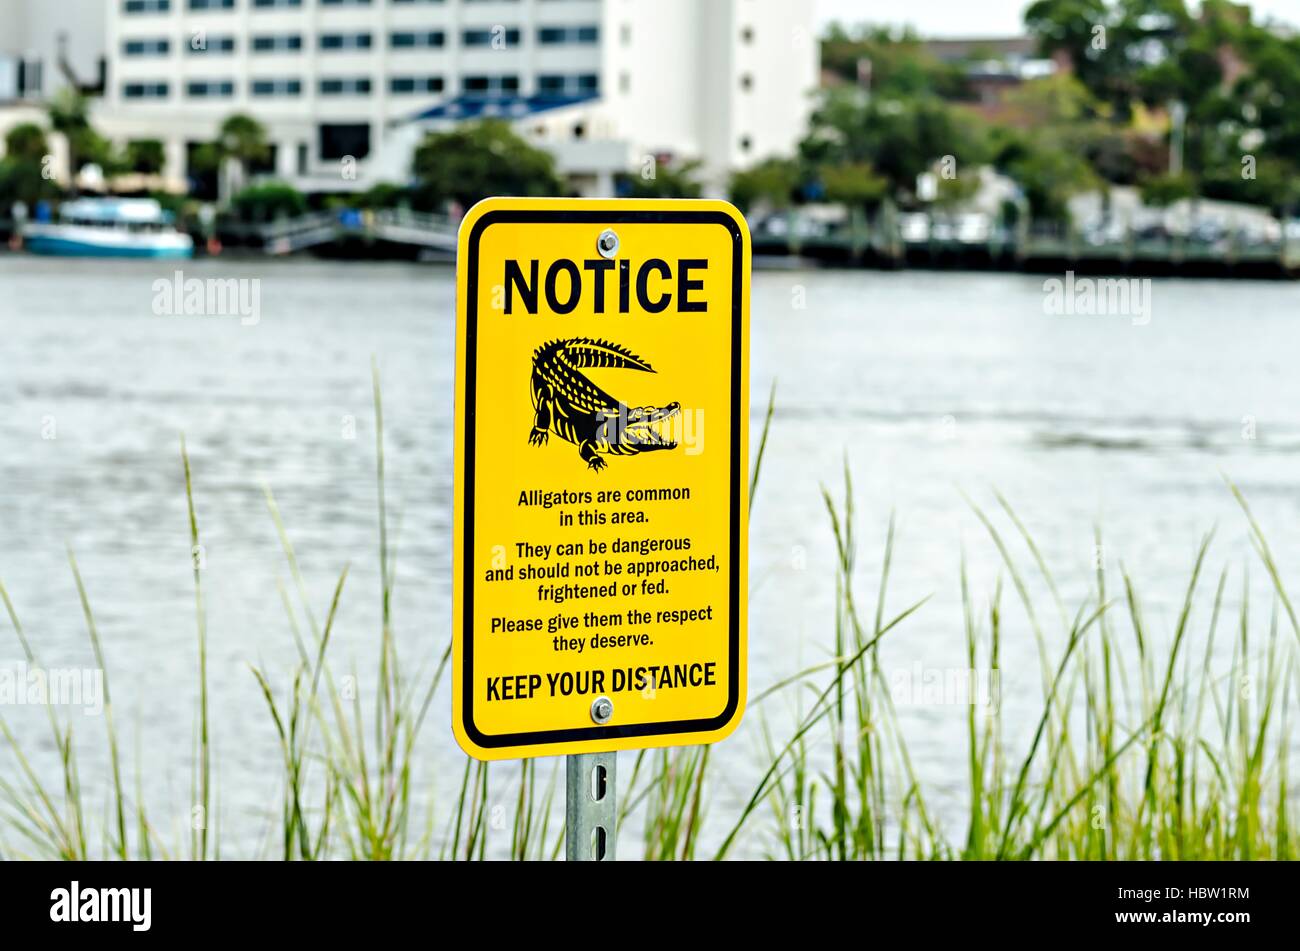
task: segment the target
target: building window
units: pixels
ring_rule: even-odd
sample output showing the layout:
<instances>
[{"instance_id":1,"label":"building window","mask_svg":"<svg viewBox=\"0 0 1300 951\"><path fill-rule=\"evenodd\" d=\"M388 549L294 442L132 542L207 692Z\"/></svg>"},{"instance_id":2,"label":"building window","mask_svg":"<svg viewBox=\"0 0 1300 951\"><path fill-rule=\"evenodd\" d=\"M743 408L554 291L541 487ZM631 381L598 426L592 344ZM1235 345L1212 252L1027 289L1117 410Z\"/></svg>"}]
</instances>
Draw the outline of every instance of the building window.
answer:
<instances>
[{"instance_id":1,"label":"building window","mask_svg":"<svg viewBox=\"0 0 1300 951\"><path fill-rule=\"evenodd\" d=\"M302 37L298 34L271 34L267 35L254 36L252 40L252 48L254 52L261 53L284 52L299 52L302 48Z\"/></svg>"},{"instance_id":2,"label":"building window","mask_svg":"<svg viewBox=\"0 0 1300 951\"><path fill-rule=\"evenodd\" d=\"M538 44L543 45L592 44L597 43L599 38L599 30L597 26L550 26L538 28Z\"/></svg>"},{"instance_id":3,"label":"building window","mask_svg":"<svg viewBox=\"0 0 1300 951\"><path fill-rule=\"evenodd\" d=\"M623 46L630 46L632 42L632 29L631 24L625 23L620 26L620 41Z\"/></svg>"},{"instance_id":4,"label":"building window","mask_svg":"<svg viewBox=\"0 0 1300 951\"><path fill-rule=\"evenodd\" d=\"M169 84L165 82L128 82L123 85L123 97L129 99L158 99L167 98L169 91Z\"/></svg>"},{"instance_id":5,"label":"building window","mask_svg":"<svg viewBox=\"0 0 1300 951\"><path fill-rule=\"evenodd\" d=\"M369 124L322 124L319 128L319 153L321 161L337 161L347 157L362 159L370 153L370 128Z\"/></svg>"},{"instance_id":6,"label":"building window","mask_svg":"<svg viewBox=\"0 0 1300 951\"><path fill-rule=\"evenodd\" d=\"M517 75L498 75L494 76L478 75L471 75L463 77L462 84L462 92L469 96L483 97L507 95L516 95L519 91L519 79Z\"/></svg>"},{"instance_id":7,"label":"building window","mask_svg":"<svg viewBox=\"0 0 1300 951\"><path fill-rule=\"evenodd\" d=\"M235 0L188 0L188 8L193 11L220 10L232 10L235 6Z\"/></svg>"},{"instance_id":8,"label":"building window","mask_svg":"<svg viewBox=\"0 0 1300 951\"><path fill-rule=\"evenodd\" d=\"M229 80L189 81L186 87L186 95L191 98L231 98L234 94L234 82Z\"/></svg>"},{"instance_id":9,"label":"building window","mask_svg":"<svg viewBox=\"0 0 1300 951\"><path fill-rule=\"evenodd\" d=\"M146 39L126 40L123 44L123 52L126 57L164 56L168 54L170 49L170 41L164 37L155 39Z\"/></svg>"},{"instance_id":10,"label":"building window","mask_svg":"<svg viewBox=\"0 0 1300 951\"><path fill-rule=\"evenodd\" d=\"M565 75L553 74L538 76L538 90L541 95L550 96L575 96L596 94L599 86L597 74L571 74Z\"/></svg>"},{"instance_id":11,"label":"building window","mask_svg":"<svg viewBox=\"0 0 1300 951\"><path fill-rule=\"evenodd\" d=\"M743 91L748 92L752 90L753 86L753 78L751 74L746 73L741 75L740 80L740 86Z\"/></svg>"},{"instance_id":12,"label":"building window","mask_svg":"<svg viewBox=\"0 0 1300 951\"><path fill-rule=\"evenodd\" d=\"M394 49L416 49L439 48L443 47L445 43L445 33L440 30L435 31L403 32L395 32L390 35L390 46Z\"/></svg>"},{"instance_id":13,"label":"building window","mask_svg":"<svg viewBox=\"0 0 1300 951\"><path fill-rule=\"evenodd\" d=\"M371 49L371 33L352 33L350 34L322 34L319 39L320 50L333 51Z\"/></svg>"},{"instance_id":14,"label":"building window","mask_svg":"<svg viewBox=\"0 0 1300 951\"><path fill-rule=\"evenodd\" d=\"M321 6L370 6L371 0L320 0Z\"/></svg>"},{"instance_id":15,"label":"building window","mask_svg":"<svg viewBox=\"0 0 1300 951\"><path fill-rule=\"evenodd\" d=\"M746 44L751 44L754 39L754 31L752 27L747 26L742 28L740 35L742 42Z\"/></svg>"},{"instance_id":16,"label":"building window","mask_svg":"<svg viewBox=\"0 0 1300 951\"><path fill-rule=\"evenodd\" d=\"M631 90L631 74L627 71L621 71L619 78L619 89L622 94L630 94Z\"/></svg>"},{"instance_id":17,"label":"building window","mask_svg":"<svg viewBox=\"0 0 1300 951\"><path fill-rule=\"evenodd\" d=\"M319 85L320 94L324 96L343 95L368 95L371 91L371 80L367 77L348 77L346 78L331 78L321 79Z\"/></svg>"},{"instance_id":18,"label":"building window","mask_svg":"<svg viewBox=\"0 0 1300 951\"><path fill-rule=\"evenodd\" d=\"M505 48L518 46L522 34L518 28L507 28L499 26L495 26L491 28L465 30L462 35L462 42L465 47L478 47Z\"/></svg>"},{"instance_id":19,"label":"building window","mask_svg":"<svg viewBox=\"0 0 1300 951\"><path fill-rule=\"evenodd\" d=\"M429 4L434 3L441 3L445 0L390 0L391 3L395 5L412 5L418 3L425 3Z\"/></svg>"},{"instance_id":20,"label":"building window","mask_svg":"<svg viewBox=\"0 0 1300 951\"><path fill-rule=\"evenodd\" d=\"M199 55L207 54L222 55L233 53L236 46L235 36L226 35L222 36L207 36L200 32L195 32L186 44L187 49L190 54Z\"/></svg>"},{"instance_id":21,"label":"building window","mask_svg":"<svg viewBox=\"0 0 1300 951\"><path fill-rule=\"evenodd\" d=\"M746 135L741 137L739 141L739 146L742 152L750 152L752 148L752 141L750 137Z\"/></svg>"},{"instance_id":22,"label":"building window","mask_svg":"<svg viewBox=\"0 0 1300 951\"><path fill-rule=\"evenodd\" d=\"M396 76L390 78L389 89L392 94L429 94L442 92L444 88L444 79L440 76Z\"/></svg>"},{"instance_id":23,"label":"building window","mask_svg":"<svg viewBox=\"0 0 1300 951\"><path fill-rule=\"evenodd\" d=\"M124 0L123 9L126 14L166 13L170 11L170 0Z\"/></svg>"},{"instance_id":24,"label":"building window","mask_svg":"<svg viewBox=\"0 0 1300 951\"><path fill-rule=\"evenodd\" d=\"M301 95L302 88L301 81L297 79L254 79L251 84L251 94L256 97L297 97Z\"/></svg>"},{"instance_id":25,"label":"building window","mask_svg":"<svg viewBox=\"0 0 1300 951\"><path fill-rule=\"evenodd\" d=\"M253 7L260 9L291 8L297 8L302 6L302 0L253 0Z\"/></svg>"}]
</instances>

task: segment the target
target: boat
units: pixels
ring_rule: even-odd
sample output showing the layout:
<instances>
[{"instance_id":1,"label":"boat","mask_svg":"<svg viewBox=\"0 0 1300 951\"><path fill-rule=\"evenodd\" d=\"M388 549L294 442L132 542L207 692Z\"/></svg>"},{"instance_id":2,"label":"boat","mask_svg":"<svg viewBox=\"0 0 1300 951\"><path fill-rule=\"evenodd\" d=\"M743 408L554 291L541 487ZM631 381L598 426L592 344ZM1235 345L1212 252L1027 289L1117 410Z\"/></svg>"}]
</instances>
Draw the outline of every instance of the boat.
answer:
<instances>
[{"instance_id":1,"label":"boat","mask_svg":"<svg viewBox=\"0 0 1300 951\"><path fill-rule=\"evenodd\" d=\"M82 198L61 203L56 221L29 221L22 229L23 245L32 253L62 256L136 258L190 258L193 254L192 238L174 228L172 215L164 211L157 200L146 199Z\"/></svg>"}]
</instances>

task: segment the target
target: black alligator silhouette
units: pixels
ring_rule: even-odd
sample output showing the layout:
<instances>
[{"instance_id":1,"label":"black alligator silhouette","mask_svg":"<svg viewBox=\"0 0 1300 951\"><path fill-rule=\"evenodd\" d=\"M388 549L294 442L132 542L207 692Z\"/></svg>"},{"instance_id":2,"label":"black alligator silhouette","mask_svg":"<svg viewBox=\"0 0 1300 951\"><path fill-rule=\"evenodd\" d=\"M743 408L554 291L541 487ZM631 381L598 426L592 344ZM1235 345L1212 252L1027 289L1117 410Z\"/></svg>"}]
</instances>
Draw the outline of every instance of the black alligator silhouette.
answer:
<instances>
[{"instance_id":1,"label":"black alligator silhouette","mask_svg":"<svg viewBox=\"0 0 1300 951\"><path fill-rule=\"evenodd\" d=\"M653 373L651 365L617 344L589 337L550 341L535 350L532 363L531 388L535 419L528 440L533 445L544 445L550 432L578 446L580 455L592 470L598 471L607 465L597 454L629 455L676 448L677 442L663 436L654 429L654 424L679 414L681 404L674 402L662 407L629 407L603 391L579 371L597 368L628 369Z\"/></svg>"}]
</instances>

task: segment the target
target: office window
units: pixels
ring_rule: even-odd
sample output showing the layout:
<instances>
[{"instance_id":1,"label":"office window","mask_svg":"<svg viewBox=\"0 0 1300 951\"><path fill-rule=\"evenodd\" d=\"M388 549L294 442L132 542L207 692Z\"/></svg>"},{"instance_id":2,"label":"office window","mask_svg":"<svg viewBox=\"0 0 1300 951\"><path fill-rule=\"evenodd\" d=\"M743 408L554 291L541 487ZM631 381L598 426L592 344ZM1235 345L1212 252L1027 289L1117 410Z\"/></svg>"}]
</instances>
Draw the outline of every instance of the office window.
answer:
<instances>
[{"instance_id":1,"label":"office window","mask_svg":"<svg viewBox=\"0 0 1300 951\"><path fill-rule=\"evenodd\" d=\"M252 48L255 53L289 52L299 52L302 48L302 36L298 34L266 34L252 37Z\"/></svg>"},{"instance_id":2,"label":"office window","mask_svg":"<svg viewBox=\"0 0 1300 951\"><path fill-rule=\"evenodd\" d=\"M392 94L422 94L441 93L444 88L444 79L440 76L396 76L390 78L389 89Z\"/></svg>"},{"instance_id":3,"label":"office window","mask_svg":"<svg viewBox=\"0 0 1300 951\"><path fill-rule=\"evenodd\" d=\"M520 42L521 34L518 28L507 28L496 26L491 28L473 29L465 30L462 35L462 44L467 47L483 47L496 48L517 46Z\"/></svg>"},{"instance_id":4,"label":"office window","mask_svg":"<svg viewBox=\"0 0 1300 951\"><path fill-rule=\"evenodd\" d=\"M332 51L367 49L371 48L371 33L353 33L351 34L322 34L319 39L319 46L321 50Z\"/></svg>"},{"instance_id":5,"label":"office window","mask_svg":"<svg viewBox=\"0 0 1300 951\"><path fill-rule=\"evenodd\" d=\"M322 124L319 128L319 153L321 161L336 161L346 157L364 159L370 152L370 125L364 124Z\"/></svg>"},{"instance_id":6,"label":"office window","mask_svg":"<svg viewBox=\"0 0 1300 951\"><path fill-rule=\"evenodd\" d=\"M462 92L467 95L474 96L489 96L512 95L517 94L519 90L519 78L515 75L501 75L495 76L471 75L463 78L462 83Z\"/></svg>"},{"instance_id":7,"label":"office window","mask_svg":"<svg viewBox=\"0 0 1300 951\"><path fill-rule=\"evenodd\" d=\"M338 95L368 95L371 91L371 79L364 77L346 77L344 78L327 78L320 80L319 87L320 94L325 96Z\"/></svg>"},{"instance_id":8,"label":"office window","mask_svg":"<svg viewBox=\"0 0 1300 951\"><path fill-rule=\"evenodd\" d=\"M594 74L550 74L538 76L538 90L542 95L555 96L573 96L595 94L598 90L598 77Z\"/></svg>"},{"instance_id":9,"label":"office window","mask_svg":"<svg viewBox=\"0 0 1300 951\"><path fill-rule=\"evenodd\" d=\"M168 54L170 47L170 41L165 38L137 39L123 41L123 55L130 57L157 56L164 56Z\"/></svg>"},{"instance_id":10,"label":"office window","mask_svg":"<svg viewBox=\"0 0 1300 951\"><path fill-rule=\"evenodd\" d=\"M192 34L185 44L187 51L194 55L226 55L234 52L236 45L235 37L230 35L216 36L205 35L200 32Z\"/></svg>"},{"instance_id":11,"label":"office window","mask_svg":"<svg viewBox=\"0 0 1300 951\"><path fill-rule=\"evenodd\" d=\"M169 93L169 84L165 82L128 82L123 85L123 97L130 99L155 99L166 98Z\"/></svg>"},{"instance_id":12,"label":"office window","mask_svg":"<svg viewBox=\"0 0 1300 951\"><path fill-rule=\"evenodd\" d=\"M124 0L123 9L126 14L166 13L170 11L170 0Z\"/></svg>"},{"instance_id":13,"label":"office window","mask_svg":"<svg viewBox=\"0 0 1300 951\"><path fill-rule=\"evenodd\" d=\"M234 94L234 82L229 80L210 80L208 81L188 81L186 88L186 95L191 98L231 98Z\"/></svg>"},{"instance_id":14,"label":"office window","mask_svg":"<svg viewBox=\"0 0 1300 951\"><path fill-rule=\"evenodd\" d=\"M593 44L598 42L599 30L598 26L549 26L538 28L538 41L540 45Z\"/></svg>"},{"instance_id":15,"label":"office window","mask_svg":"<svg viewBox=\"0 0 1300 951\"><path fill-rule=\"evenodd\" d=\"M253 0L253 6L258 9L297 8L302 6L302 0Z\"/></svg>"},{"instance_id":16,"label":"office window","mask_svg":"<svg viewBox=\"0 0 1300 951\"><path fill-rule=\"evenodd\" d=\"M256 97L297 97L301 95L302 87L301 81L297 79L254 79L251 84L251 94Z\"/></svg>"},{"instance_id":17,"label":"office window","mask_svg":"<svg viewBox=\"0 0 1300 951\"><path fill-rule=\"evenodd\" d=\"M440 31L395 32L390 35L390 46L394 49L413 49L442 48L445 43L445 32Z\"/></svg>"},{"instance_id":18,"label":"office window","mask_svg":"<svg viewBox=\"0 0 1300 951\"><path fill-rule=\"evenodd\" d=\"M232 10L235 6L235 0L188 0L188 8L193 11L220 10Z\"/></svg>"}]
</instances>

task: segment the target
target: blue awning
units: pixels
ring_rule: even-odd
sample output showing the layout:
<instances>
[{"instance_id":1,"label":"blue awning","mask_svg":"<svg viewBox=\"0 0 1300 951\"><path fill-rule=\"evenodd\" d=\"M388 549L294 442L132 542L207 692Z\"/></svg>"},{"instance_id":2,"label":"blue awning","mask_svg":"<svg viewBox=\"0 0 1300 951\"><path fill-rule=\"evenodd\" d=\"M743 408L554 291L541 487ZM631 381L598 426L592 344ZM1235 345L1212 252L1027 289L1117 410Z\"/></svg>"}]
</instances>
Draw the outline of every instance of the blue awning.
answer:
<instances>
[{"instance_id":1,"label":"blue awning","mask_svg":"<svg viewBox=\"0 0 1300 951\"><path fill-rule=\"evenodd\" d=\"M440 104L411 117L411 121L438 119L457 120L487 118L520 119L556 109L596 101L599 97L598 93L572 96L537 95L529 96L477 96L463 95Z\"/></svg>"}]
</instances>

